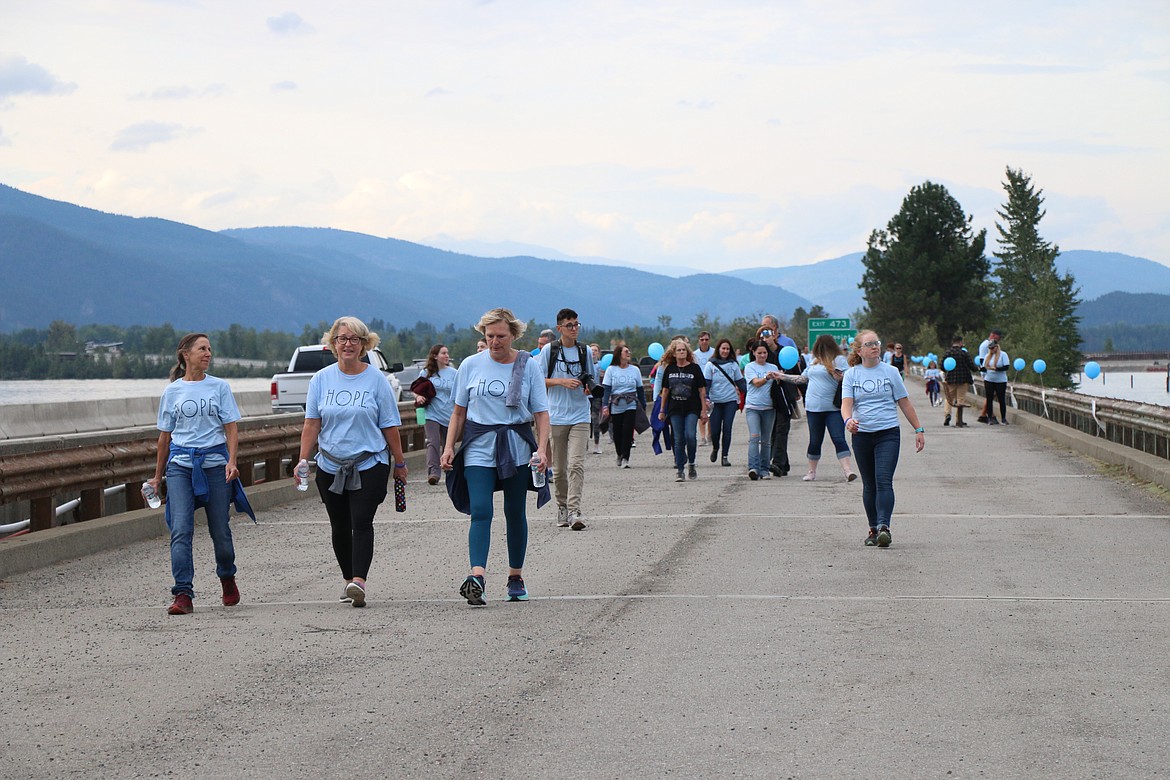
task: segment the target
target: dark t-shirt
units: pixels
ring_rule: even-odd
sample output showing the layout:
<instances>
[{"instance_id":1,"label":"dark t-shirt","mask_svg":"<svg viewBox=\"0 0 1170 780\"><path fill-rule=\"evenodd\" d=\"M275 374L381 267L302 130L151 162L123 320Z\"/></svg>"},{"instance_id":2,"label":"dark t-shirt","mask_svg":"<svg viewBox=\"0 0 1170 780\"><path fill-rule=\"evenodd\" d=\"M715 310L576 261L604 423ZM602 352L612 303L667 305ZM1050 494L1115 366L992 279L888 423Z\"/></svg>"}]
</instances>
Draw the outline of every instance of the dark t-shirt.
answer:
<instances>
[{"instance_id":1,"label":"dark t-shirt","mask_svg":"<svg viewBox=\"0 0 1170 780\"><path fill-rule=\"evenodd\" d=\"M693 362L684 367L673 365L665 369L662 386L668 394L667 415L701 414L701 403L699 389L705 387L705 379L701 369Z\"/></svg>"}]
</instances>

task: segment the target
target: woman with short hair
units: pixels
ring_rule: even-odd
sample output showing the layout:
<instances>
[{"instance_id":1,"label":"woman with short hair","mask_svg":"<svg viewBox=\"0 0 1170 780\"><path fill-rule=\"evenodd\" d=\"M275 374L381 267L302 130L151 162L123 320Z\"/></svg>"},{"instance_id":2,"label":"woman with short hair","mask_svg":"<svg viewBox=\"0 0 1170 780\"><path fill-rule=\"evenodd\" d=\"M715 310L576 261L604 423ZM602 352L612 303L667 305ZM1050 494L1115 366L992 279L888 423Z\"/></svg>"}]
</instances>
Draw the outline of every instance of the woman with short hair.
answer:
<instances>
[{"instance_id":1,"label":"woman with short hair","mask_svg":"<svg viewBox=\"0 0 1170 780\"><path fill-rule=\"evenodd\" d=\"M526 601L529 597L522 575L528 536L526 502L528 490L538 491L538 508L551 498L547 482L538 488L533 483L533 470L547 473L550 428L548 398L541 366L530 353L513 348L513 343L522 336L527 326L505 307L486 311L474 328L484 336L489 349L465 359L457 372L454 405L441 464L447 475L447 490L456 509L471 516L468 541L471 570L458 590L471 606L483 606L495 491L503 491L509 566L507 601ZM456 454L456 443L462 439L462 445Z\"/></svg>"},{"instance_id":2,"label":"woman with short hair","mask_svg":"<svg viewBox=\"0 0 1170 780\"><path fill-rule=\"evenodd\" d=\"M307 469L307 462L316 448L316 486L330 520L332 548L345 582L340 600L358 608L366 606L367 580L374 553L374 515L386 496L393 462L393 478L405 482L408 475L399 433L400 415L387 378L367 360L367 353L378 345L380 338L355 316L339 317L321 339L338 360L310 378L297 469Z\"/></svg>"}]
</instances>

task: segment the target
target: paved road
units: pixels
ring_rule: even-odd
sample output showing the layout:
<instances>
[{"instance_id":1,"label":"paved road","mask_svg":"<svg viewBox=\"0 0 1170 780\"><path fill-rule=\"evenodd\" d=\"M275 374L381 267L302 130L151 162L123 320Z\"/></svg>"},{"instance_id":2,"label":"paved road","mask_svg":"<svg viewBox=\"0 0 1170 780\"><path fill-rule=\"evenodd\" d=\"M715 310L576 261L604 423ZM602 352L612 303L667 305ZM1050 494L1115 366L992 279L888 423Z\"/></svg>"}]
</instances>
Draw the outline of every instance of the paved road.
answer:
<instances>
[{"instance_id":1,"label":"paved road","mask_svg":"<svg viewBox=\"0 0 1170 780\"><path fill-rule=\"evenodd\" d=\"M369 608L360 611L335 601L340 588L321 506L311 499L263 514L261 525L235 523L244 604L231 610L216 606L210 542L198 537L196 586L208 589L191 617L167 617L168 567L164 541L144 543L0 582L1 778L46 778L659 777L1154 777L1170 768L1170 572L1170 517L1165 499L1101 473L1088 461L1017 428L943 428L928 410L927 450L915 456L909 434L903 439L892 549L864 548L859 483L844 484L829 461L814 484L791 477L750 483L739 468L720 468L700 459L699 481L675 485L671 466L642 440L628 470L617 470L610 455L590 456L587 477L590 528L578 533L553 527L551 508L531 514L527 604L503 603L503 528L494 536L487 608L471 609L455 595L466 566L466 524L439 489L412 482L409 513L380 512ZM746 435L741 419L732 461L745 463ZM807 434L798 424L790 452L802 454Z\"/></svg>"}]
</instances>

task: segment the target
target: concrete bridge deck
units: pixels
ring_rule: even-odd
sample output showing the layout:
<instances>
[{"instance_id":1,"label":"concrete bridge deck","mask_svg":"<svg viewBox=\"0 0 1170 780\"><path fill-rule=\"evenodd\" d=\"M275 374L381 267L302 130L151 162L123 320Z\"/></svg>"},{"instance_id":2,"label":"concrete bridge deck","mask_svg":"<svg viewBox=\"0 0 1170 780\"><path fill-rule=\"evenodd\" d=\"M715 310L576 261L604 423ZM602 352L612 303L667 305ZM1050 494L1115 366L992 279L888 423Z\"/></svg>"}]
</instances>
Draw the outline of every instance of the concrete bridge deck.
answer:
<instances>
[{"instance_id":1,"label":"concrete bridge deck","mask_svg":"<svg viewBox=\"0 0 1170 780\"><path fill-rule=\"evenodd\" d=\"M487 608L471 609L454 593L466 570L466 521L414 470L405 516L386 504L379 514L369 607L361 611L335 601L339 588L323 507L313 499L262 512L260 525L234 522L243 604L230 610L217 605L210 541L197 533L197 613L180 618L164 615L170 585L166 541L142 542L0 581L0 720L0 777L24 778L621 777L1156 777L1168 772L1170 720L1170 514L1164 494L1117 479L1093 462L1017 427L941 428L939 412L919 407L928 429L926 452L916 455L907 433L897 477L893 548L864 548L860 482L846 485L828 460L814 484L790 477L752 483L744 475L747 435L740 416L731 470L699 460L699 481L676 485L667 455L655 457L643 436L628 470L617 470L610 454L588 458L588 530L578 533L553 527L551 508L530 512L529 603L503 603L503 523L494 528ZM789 451L801 466L807 434L799 421Z\"/></svg>"}]
</instances>

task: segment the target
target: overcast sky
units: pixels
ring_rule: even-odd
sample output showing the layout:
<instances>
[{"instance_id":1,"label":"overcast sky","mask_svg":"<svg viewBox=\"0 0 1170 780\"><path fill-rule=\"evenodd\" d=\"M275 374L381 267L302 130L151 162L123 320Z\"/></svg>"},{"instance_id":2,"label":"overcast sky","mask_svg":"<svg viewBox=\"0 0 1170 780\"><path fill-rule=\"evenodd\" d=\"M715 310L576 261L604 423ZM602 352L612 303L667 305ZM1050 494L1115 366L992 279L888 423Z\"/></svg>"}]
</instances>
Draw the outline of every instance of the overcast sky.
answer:
<instances>
[{"instance_id":1,"label":"overcast sky","mask_svg":"<svg viewBox=\"0 0 1170 780\"><path fill-rule=\"evenodd\" d=\"M1024 169L1048 197L1041 235L1065 248L1122 251L1170 265L1170 2L1124 0L955 2L730 0L714 2L396 0L271 2L264 0L4 0L0 5L0 184L118 214L165 217L209 229L277 225L327 226L428 243L456 240L527 243L578 256L603 256L637 264L717 270L805 263L863 250L870 230L886 225L911 187L927 180L943 183L992 238L1006 165Z\"/></svg>"}]
</instances>

